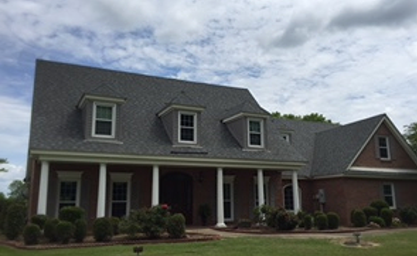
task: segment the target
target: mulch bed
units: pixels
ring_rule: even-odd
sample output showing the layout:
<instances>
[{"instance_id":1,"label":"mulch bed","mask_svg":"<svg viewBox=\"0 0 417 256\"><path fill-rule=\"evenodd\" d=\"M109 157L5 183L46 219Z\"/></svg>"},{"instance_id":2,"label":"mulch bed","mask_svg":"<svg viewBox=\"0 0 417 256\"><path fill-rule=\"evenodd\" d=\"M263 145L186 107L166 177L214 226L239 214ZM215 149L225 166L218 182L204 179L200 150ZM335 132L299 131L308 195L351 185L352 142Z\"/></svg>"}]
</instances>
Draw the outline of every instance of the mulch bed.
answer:
<instances>
[{"instance_id":1,"label":"mulch bed","mask_svg":"<svg viewBox=\"0 0 417 256\"><path fill-rule=\"evenodd\" d=\"M202 242L209 241L220 240L221 237L217 235L212 235L195 233L189 232L186 237L178 239L171 238L164 236L159 239L148 239L144 238L132 239L127 239L125 235L120 235L113 237L112 241L106 242L95 242L92 236L90 236L85 239L83 243L71 243L67 244L51 243L45 241L41 241L39 245L25 245L22 240L10 241L0 236L0 245L4 245L12 247L17 249L34 250L57 249L74 248L97 247L105 246L122 245L140 245L149 244L172 243L179 243Z\"/></svg>"}]
</instances>

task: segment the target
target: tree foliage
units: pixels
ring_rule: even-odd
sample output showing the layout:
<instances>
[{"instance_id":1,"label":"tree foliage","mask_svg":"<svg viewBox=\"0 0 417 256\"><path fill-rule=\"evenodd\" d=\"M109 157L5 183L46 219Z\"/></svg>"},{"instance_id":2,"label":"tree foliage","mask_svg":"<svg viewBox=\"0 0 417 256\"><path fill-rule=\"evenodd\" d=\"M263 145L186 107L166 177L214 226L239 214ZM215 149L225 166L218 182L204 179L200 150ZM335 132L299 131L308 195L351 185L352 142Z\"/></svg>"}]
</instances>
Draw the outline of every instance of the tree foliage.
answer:
<instances>
[{"instance_id":1,"label":"tree foliage","mask_svg":"<svg viewBox=\"0 0 417 256\"><path fill-rule=\"evenodd\" d=\"M27 201L28 197L28 187L26 183L21 180L15 180L9 184L8 188L10 192L8 194L10 199L13 199L19 202L25 203Z\"/></svg>"},{"instance_id":2,"label":"tree foliage","mask_svg":"<svg viewBox=\"0 0 417 256\"><path fill-rule=\"evenodd\" d=\"M326 118L323 114L313 113L306 115L283 114L282 114L279 112L272 112L272 117L275 118L282 119L297 120L304 121L317 122L335 124L331 120Z\"/></svg>"},{"instance_id":3,"label":"tree foliage","mask_svg":"<svg viewBox=\"0 0 417 256\"><path fill-rule=\"evenodd\" d=\"M410 145L413 151L417 154L417 122L415 122L405 126L405 131L404 136L407 141Z\"/></svg>"},{"instance_id":4,"label":"tree foliage","mask_svg":"<svg viewBox=\"0 0 417 256\"><path fill-rule=\"evenodd\" d=\"M0 165L3 164L7 164L8 163L7 160L8 159L0 158ZM0 168L0 172L7 172L7 169L3 168Z\"/></svg>"}]
</instances>

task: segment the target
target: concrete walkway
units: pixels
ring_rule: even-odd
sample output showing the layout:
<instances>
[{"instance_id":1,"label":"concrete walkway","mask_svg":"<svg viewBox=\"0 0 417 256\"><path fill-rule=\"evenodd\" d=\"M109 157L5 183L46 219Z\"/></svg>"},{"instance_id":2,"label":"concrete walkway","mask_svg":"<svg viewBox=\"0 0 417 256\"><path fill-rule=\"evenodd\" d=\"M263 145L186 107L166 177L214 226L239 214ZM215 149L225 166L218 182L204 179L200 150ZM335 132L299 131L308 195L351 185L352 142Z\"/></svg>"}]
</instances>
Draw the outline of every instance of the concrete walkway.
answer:
<instances>
[{"instance_id":1,"label":"concrete walkway","mask_svg":"<svg viewBox=\"0 0 417 256\"><path fill-rule=\"evenodd\" d=\"M227 238L246 237L277 237L281 238L302 239L311 239L309 238L318 239L328 239L353 238L354 229L350 232L332 233L287 233L267 234L263 234L249 233L226 231L222 231L218 229L214 229L205 227L193 227L186 230L190 232L203 234L210 235L216 235ZM362 236L377 235L383 235L391 233L401 232L406 231L412 231L417 232L417 228L399 228L397 229L377 229L362 231L360 232Z\"/></svg>"}]
</instances>

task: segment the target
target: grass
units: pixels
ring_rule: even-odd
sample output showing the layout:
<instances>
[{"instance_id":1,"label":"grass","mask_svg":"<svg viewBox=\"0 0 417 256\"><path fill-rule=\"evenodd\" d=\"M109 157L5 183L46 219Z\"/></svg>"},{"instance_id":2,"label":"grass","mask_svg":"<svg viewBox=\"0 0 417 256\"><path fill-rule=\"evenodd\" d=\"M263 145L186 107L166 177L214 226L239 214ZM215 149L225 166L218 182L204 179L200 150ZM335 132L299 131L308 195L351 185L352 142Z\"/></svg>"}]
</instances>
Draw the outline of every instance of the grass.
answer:
<instances>
[{"instance_id":1,"label":"grass","mask_svg":"<svg viewBox=\"0 0 417 256\"><path fill-rule=\"evenodd\" d=\"M303 256L307 255L311 256L320 255L350 255L359 256L364 255L369 256L376 255L380 256L389 255L417 255L417 230L409 230L382 235L364 235L364 241L379 243L380 246L365 249L361 248L351 248L340 246L340 240L324 239L293 239L262 237L251 238L247 237L234 238L230 238L218 241L198 243L174 244L144 245L144 252L140 254L143 256L152 255L182 255L186 256L195 255L217 256L226 255L234 256L257 255L282 255ZM7 247L0 246L0 256L44 256L53 255L102 256L137 255L132 251L133 246L125 246L110 246L91 248L48 250L39 251L27 250L18 250Z\"/></svg>"}]
</instances>

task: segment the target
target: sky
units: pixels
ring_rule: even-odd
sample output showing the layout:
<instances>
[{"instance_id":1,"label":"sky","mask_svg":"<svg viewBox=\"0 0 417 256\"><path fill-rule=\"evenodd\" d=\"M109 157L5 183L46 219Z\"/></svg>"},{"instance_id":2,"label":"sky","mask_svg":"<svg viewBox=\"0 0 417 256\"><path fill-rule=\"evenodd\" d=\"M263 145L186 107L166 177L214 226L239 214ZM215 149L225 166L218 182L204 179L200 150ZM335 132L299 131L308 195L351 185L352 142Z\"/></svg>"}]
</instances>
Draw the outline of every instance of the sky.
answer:
<instances>
[{"instance_id":1,"label":"sky","mask_svg":"<svg viewBox=\"0 0 417 256\"><path fill-rule=\"evenodd\" d=\"M123 1L101 0L73 0L69 1L53 0L0 0L0 94L0 158L7 158L9 163L2 166L8 169L8 173L0 173L0 192L8 193L7 187L14 179L24 179L26 168L35 64L35 59L42 59L179 79L231 86L249 89L261 105L268 111L301 115L317 112L336 122L344 124L383 113L387 114L402 133L406 124L417 122L417 0L354 0L344 1L322 0L273 0L231 1L209 0L204 1L178 0L127 0Z\"/></svg>"}]
</instances>

